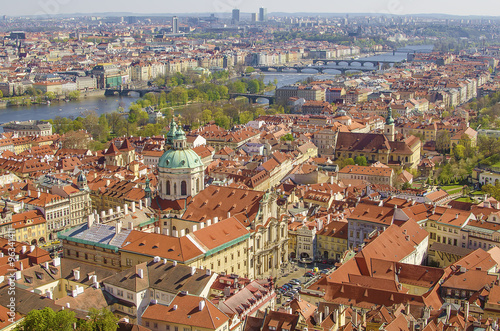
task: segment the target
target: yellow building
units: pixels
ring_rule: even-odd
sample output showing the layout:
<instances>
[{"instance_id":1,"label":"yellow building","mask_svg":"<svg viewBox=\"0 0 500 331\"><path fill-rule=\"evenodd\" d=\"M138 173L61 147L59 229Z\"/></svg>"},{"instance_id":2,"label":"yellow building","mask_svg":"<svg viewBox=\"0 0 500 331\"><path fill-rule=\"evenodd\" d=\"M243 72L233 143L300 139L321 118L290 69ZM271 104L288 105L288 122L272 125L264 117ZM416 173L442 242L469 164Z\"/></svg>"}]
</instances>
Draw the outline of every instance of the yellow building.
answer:
<instances>
[{"instance_id":1,"label":"yellow building","mask_svg":"<svg viewBox=\"0 0 500 331\"><path fill-rule=\"evenodd\" d=\"M246 277L254 277L249 261L253 258L249 255L253 253L249 250L250 232L234 217L212 224L190 233L186 233L186 228L179 229L174 225L171 235L148 233L120 249L122 270L141 263L149 261L156 256L170 260L180 262L193 267L209 269L217 273L236 274Z\"/></svg>"},{"instance_id":2,"label":"yellow building","mask_svg":"<svg viewBox=\"0 0 500 331\"><path fill-rule=\"evenodd\" d=\"M328 224L320 231L316 233L317 239L317 249L318 255L322 257L327 260L332 259L339 262L343 254L348 248L348 222L333 221Z\"/></svg>"},{"instance_id":3,"label":"yellow building","mask_svg":"<svg viewBox=\"0 0 500 331\"><path fill-rule=\"evenodd\" d=\"M11 224L13 229L15 230L15 237L17 241L27 243L31 245L35 245L46 240L46 235L47 229L46 220L41 212L37 210L33 210L13 215Z\"/></svg>"},{"instance_id":4,"label":"yellow building","mask_svg":"<svg viewBox=\"0 0 500 331\"><path fill-rule=\"evenodd\" d=\"M425 228L429 234L429 248L435 242L442 243L447 245L465 248L467 246L467 242L462 236L461 230L465 227L470 220L475 220L475 216L470 212L452 208L436 207L433 214L425 221Z\"/></svg>"},{"instance_id":5,"label":"yellow building","mask_svg":"<svg viewBox=\"0 0 500 331\"><path fill-rule=\"evenodd\" d=\"M32 137L20 137L16 138L12 138L12 140L14 147L14 153L18 155L19 154L23 152L32 148Z\"/></svg>"}]
</instances>

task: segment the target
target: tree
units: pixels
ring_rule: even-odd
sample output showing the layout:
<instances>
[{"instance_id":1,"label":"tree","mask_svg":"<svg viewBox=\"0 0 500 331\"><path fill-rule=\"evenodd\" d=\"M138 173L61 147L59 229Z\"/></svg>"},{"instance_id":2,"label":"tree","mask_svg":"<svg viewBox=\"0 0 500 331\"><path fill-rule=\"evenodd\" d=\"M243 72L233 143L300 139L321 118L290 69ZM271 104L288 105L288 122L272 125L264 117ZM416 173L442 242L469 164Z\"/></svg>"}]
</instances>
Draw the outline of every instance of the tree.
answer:
<instances>
[{"instance_id":1,"label":"tree","mask_svg":"<svg viewBox=\"0 0 500 331\"><path fill-rule=\"evenodd\" d=\"M89 143L90 141L86 132L81 130L79 131L70 131L66 133L63 137L62 142L62 146L63 148L74 149L88 149L89 147Z\"/></svg>"},{"instance_id":2,"label":"tree","mask_svg":"<svg viewBox=\"0 0 500 331\"><path fill-rule=\"evenodd\" d=\"M3 93L0 89L0 98L3 98Z\"/></svg>"},{"instance_id":3,"label":"tree","mask_svg":"<svg viewBox=\"0 0 500 331\"><path fill-rule=\"evenodd\" d=\"M287 133L287 134L281 137L280 140L283 141L294 141L294 138L292 134L291 133Z\"/></svg>"},{"instance_id":4,"label":"tree","mask_svg":"<svg viewBox=\"0 0 500 331\"><path fill-rule=\"evenodd\" d=\"M355 163L359 166L367 166L367 161L366 157L362 156L357 156L354 161L355 161Z\"/></svg>"},{"instance_id":5,"label":"tree","mask_svg":"<svg viewBox=\"0 0 500 331\"><path fill-rule=\"evenodd\" d=\"M243 111L239 116L239 123L241 124L245 124L253 120L253 116L252 112L248 111Z\"/></svg>"},{"instance_id":6,"label":"tree","mask_svg":"<svg viewBox=\"0 0 500 331\"><path fill-rule=\"evenodd\" d=\"M78 100L80 97L80 91L74 90L76 91L73 91L69 92L68 97L71 100Z\"/></svg>"},{"instance_id":7,"label":"tree","mask_svg":"<svg viewBox=\"0 0 500 331\"><path fill-rule=\"evenodd\" d=\"M88 319L80 321L77 326L77 331L114 331L118 329L118 318L114 316L112 312L105 308L98 310L92 307L89 312Z\"/></svg>"},{"instance_id":8,"label":"tree","mask_svg":"<svg viewBox=\"0 0 500 331\"><path fill-rule=\"evenodd\" d=\"M54 100L56 98L56 94L53 92L49 92L51 91L45 93L45 95L46 99L49 100Z\"/></svg>"},{"instance_id":9,"label":"tree","mask_svg":"<svg viewBox=\"0 0 500 331\"><path fill-rule=\"evenodd\" d=\"M74 330L74 325L77 321L75 313L69 310L61 310L57 312L48 307L47 307L42 310L32 310L21 322L15 329L17 331L69 331Z\"/></svg>"},{"instance_id":10,"label":"tree","mask_svg":"<svg viewBox=\"0 0 500 331\"><path fill-rule=\"evenodd\" d=\"M436 150L437 150L442 153L449 149L450 143L450 136L448 131L446 130L442 130L437 133L436 138Z\"/></svg>"},{"instance_id":11,"label":"tree","mask_svg":"<svg viewBox=\"0 0 500 331\"><path fill-rule=\"evenodd\" d=\"M101 141L106 141L108 137L109 133L109 127L107 119L104 113L99 117L98 122L98 128L99 126L98 135L98 139Z\"/></svg>"},{"instance_id":12,"label":"tree","mask_svg":"<svg viewBox=\"0 0 500 331\"><path fill-rule=\"evenodd\" d=\"M171 92L167 95L167 100L177 105L181 104L185 104L188 102L189 96L187 90L182 87L178 86L173 88Z\"/></svg>"},{"instance_id":13,"label":"tree","mask_svg":"<svg viewBox=\"0 0 500 331\"><path fill-rule=\"evenodd\" d=\"M254 79L255 80L250 80L248 83L248 91L253 94L255 94L259 93L260 89L260 85L258 80Z\"/></svg>"},{"instance_id":14,"label":"tree","mask_svg":"<svg viewBox=\"0 0 500 331\"><path fill-rule=\"evenodd\" d=\"M212 119L212 111L210 109L206 109L202 111L202 115L201 119L204 124L205 124L211 121Z\"/></svg>"},{"instance_id":15,"label":"tree","mask_svg":"<svg viewBox=\"0 0 500 331\"><path fill-rule=\"evenodd\" d=\"M230 128L230 118L221 111L218 111L214 116L215 124L227 130L228 129Z\"/></svg>"},{"instance_id":16,"label":"tree","mask_svg":"<svg viewBox=\"0 0 500 331\"><path fill-rule=\"evenodd\" d=\"M346 166L351 165L355 165L355 163L354 159L350 158L340 158L338 161L339 169L343 169Z\"/></svg>"}]
</instances>

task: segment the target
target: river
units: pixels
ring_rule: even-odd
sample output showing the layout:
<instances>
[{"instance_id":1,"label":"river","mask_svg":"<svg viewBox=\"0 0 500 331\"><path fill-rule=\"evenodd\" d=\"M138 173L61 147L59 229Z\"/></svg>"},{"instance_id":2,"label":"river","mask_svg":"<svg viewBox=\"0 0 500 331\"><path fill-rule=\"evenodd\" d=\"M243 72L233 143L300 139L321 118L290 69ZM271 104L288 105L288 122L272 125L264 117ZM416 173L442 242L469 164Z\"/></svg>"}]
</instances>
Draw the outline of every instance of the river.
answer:
<instances>
[{"instance_id":1,"label":"river","mask_svg":"<svg viewBox=\"0 0 500 331\"><path fill-rule=\"evenodd\" d=\"M4 123L12 121L35 120L45 120L52 119L58 116L73 118L80 116L86 111L95 111L98 115L115 111L120 107L127 109L131 103L137 100L137 97L111 97L99 96L95 97L83 98L77 101L63 102L54 102L49 105L16 106L0 109L0 123Z\"/></svg>"},{"instance_id":2,"label":"river","mask_svg":"<svg viewBox=\"0 0 500 331\"><path fill-rule=\"evenodd\" d=\"M136 101L138 97L120 97L116 96L110 97L101 96L87 98L71 102L58 102L47 105L39 105L12 107L0 109L0 123L4 123L12 121L35 120L45 120L52 119L59 116L74 118L80 116L84 112L88 110L94 111L98 114L108 113L117 110L118 107L122 107L127 110L132 102ZM290 72L288 73L264 73L264 82L267 84L277 79L277 87L293 84L305 80L309 77L313 77L318 80L326 80L335 78L338 74L333 73L333 67L331 72L324 74L319 74L313 69L306 69L301 73ZM380 61L389 60L398 62L407 59L408 53L416 50L422 52L426 52L432 49L433 45L423 45L421 46L408 46L403 49L399 49L393 54L393 52L364 58L362 59Z\"/></svg>"}]
</instances>

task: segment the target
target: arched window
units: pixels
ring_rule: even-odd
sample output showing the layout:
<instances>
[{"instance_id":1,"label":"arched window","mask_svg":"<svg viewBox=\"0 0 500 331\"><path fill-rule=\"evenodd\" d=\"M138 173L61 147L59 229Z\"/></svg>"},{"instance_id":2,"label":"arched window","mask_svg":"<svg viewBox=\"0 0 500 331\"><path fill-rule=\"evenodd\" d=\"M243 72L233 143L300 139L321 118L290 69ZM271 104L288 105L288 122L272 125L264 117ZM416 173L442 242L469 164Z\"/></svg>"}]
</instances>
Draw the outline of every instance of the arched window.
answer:
<instances>
[{"instance_id":1,"label":"arched window","mask_svg":"<svg viewBox=\"0 0 500 331\"><path fill-rule=\"evenodd\" d=\"M181 184L181 195L187 195L187 186L186 181L182 181Z\"/></svg>"},{"instance_id":2,"label":"arched window","mask_svg":"<svg viewBox=\"0 0 500 331\"><path fill-rule=\"evenodd\" d=\"M166 183L166 194L169 195L171 194L170 182L169 179Z\"/></svg>"},{"instance_id":3,"label":"arched window","mask_svg":"<svg viewBox=\"0 0 500 331\"><path fill-rule=\"evenodd\" d=\"M177 187L175 182L173 186L174 188L174 195L177 195Z\"/></svg>"}]
</instances>

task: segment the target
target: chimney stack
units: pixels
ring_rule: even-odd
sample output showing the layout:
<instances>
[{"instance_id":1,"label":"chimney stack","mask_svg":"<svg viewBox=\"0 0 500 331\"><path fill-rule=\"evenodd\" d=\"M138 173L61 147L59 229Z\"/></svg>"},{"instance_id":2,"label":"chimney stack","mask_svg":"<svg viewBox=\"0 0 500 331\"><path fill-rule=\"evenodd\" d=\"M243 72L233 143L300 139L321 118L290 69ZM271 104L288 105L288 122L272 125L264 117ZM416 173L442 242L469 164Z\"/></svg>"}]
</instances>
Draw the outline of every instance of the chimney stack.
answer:
<instances>
[{"instance_id":1,"label":"chimney stack","mask_svg":"<svg viewBox=\"0 0 500 331\"><path fill-rule=\"evenodd\" d=\"M89 229L91 228L94 222L95 218L94 214L89 214L87 217L87 224Z\"/></svg>"},{"instance_id":2,"label":"chimney stack","mask_svg":"<svg viewBox=\"0 0 500 331\"><path fill-rule=\"evenodd\" d=\"M127 215L128 215L129 211L128 208L128 204L124 204L124 214Z\"/></svg>"},{"instance_id":3,"label":"chimney stack","mask_svg":"<svg viewBox=\"0 0 500 331\"><path fill-rule=\"evenodd\" d=\"M115 230L117 236L121 231L122 229L122 222L120 221L119 221L116 223Z\"/></svg>"},{"instance_id":4,"label":"chimney stack","mask_svg":"<svg viewBox=\"0 0 500 331\"><path fill-rule=\"evenodd\" d=\"M136 206L135 201L132 201L131 210L132 213L135 213L136 211Z\"/></svg>"}]
</instances>

